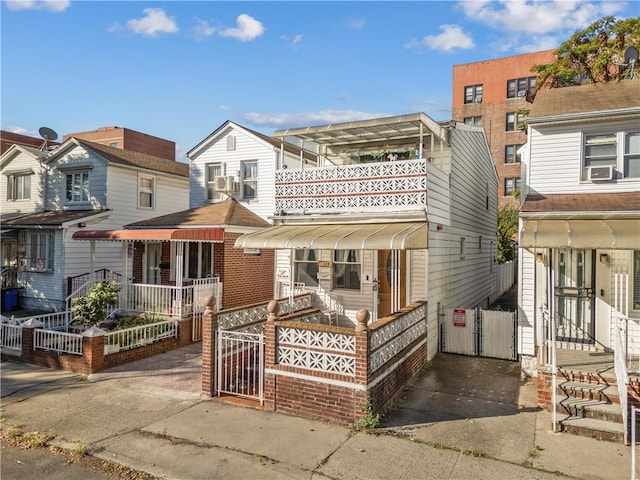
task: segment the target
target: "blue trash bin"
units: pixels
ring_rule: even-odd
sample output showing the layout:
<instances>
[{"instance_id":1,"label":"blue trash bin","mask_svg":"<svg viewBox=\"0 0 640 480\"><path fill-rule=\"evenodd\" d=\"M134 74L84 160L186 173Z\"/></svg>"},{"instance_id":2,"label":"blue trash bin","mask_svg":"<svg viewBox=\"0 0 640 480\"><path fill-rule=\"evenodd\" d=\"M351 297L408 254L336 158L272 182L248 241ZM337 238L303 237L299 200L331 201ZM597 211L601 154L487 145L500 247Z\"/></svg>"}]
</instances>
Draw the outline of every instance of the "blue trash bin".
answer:
<instances>
[{"instance_id":1,"label":"blue trash bin","mask_svg":"<svg viewBox=\"0 0 640 480\"><path fill-rule=\"evenodd\" d=\"M2 311L9 312L13 310L18 304L18 296L19 288L8 288L2 290Z\"/></svg>"}]
</instances>

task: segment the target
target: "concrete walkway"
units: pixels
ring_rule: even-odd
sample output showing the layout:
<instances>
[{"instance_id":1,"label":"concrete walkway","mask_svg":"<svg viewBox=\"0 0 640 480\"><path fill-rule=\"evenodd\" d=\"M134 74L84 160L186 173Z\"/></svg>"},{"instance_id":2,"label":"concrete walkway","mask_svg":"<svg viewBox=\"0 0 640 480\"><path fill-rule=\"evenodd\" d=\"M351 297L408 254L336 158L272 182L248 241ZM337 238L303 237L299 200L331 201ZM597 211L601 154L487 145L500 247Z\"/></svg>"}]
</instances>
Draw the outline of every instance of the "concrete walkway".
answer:
<instances>
[{"instance_id":1,"label":"concrete walkway","mask_svg":"<svg viewBox=\"0 0 640 480\"><path fill-rule=\"evenodd\" d=\"M535 386L520 383L518 363L439 354L431 366L383 420L376 436L352 432L348 427L224 404L178 388L160 356L131 364L126 369L94 375L90 381L77 375L6 361L1 362L2 425L21 424L27 430L53 431L62 447L73 441L86 445L92 454L167 479L324 479L550 479L565 476L583 479L617 480L631 477L630 447L567 434L552 433L549 414L535 408ZM174 351L164 362L192 371L198 354L192 350Z\"/></svg>"}]
</instances>

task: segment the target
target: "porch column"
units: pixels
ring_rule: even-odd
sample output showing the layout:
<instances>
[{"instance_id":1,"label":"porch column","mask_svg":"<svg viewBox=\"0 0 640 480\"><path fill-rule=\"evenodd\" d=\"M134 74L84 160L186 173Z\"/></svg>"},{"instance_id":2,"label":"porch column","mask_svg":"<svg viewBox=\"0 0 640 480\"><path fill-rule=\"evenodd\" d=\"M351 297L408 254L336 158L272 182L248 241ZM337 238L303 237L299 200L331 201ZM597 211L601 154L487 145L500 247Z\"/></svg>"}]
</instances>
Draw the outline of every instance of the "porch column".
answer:
<instances>
[{"instance_id":1,"label":"porch column","mask_svg":"<svg viewBox=\"0 0 640 480\"><path fill-rule=\"evenodd\" d=\"M273 300L267 305L268 316L265 324L264 343L264 409L270 411L275 411L276 387L276 376L273 370L275 366L276 354L276 321L280 318L278 317L279 309L279 305L277 301Z\"/></svg>"},{"instance_id":2,"label":"porch column","mask_svg":"<svg viewBox=\"0 0 640 480\"><path fill-rule=\"evenodd\" d=\"M202 392L211 398L216 395L217 377L216 366L217 344L218 318L216 311L216 300L214 296L208 296L205 300L205 308L202 319Z\"/></svg>"},{"instance_id":3,"label":"porch column","mask_svg":"<svg viewBox=\"0 0 640 480\"><path fill-rule=\"evenodd\" d=\"M355 383L366 387L361 390L354 390L354 405L353 418L357 421L363 414L361 407L366 404L368 392L369 374L369 335L368 322L370 318L370 312L363 308L357 311L356 316L357 324L355 328L355 350L356 355L355 374Z\"/></svg>"}]
</instances>

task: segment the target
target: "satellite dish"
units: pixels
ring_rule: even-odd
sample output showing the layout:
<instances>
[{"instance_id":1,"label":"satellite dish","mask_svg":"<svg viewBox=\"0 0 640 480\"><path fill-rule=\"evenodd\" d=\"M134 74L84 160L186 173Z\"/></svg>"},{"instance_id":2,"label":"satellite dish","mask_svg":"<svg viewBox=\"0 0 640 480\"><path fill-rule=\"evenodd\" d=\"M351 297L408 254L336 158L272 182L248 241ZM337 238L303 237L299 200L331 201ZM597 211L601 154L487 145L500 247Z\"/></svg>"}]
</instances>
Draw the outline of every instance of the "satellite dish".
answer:
<instances>
[{"instance_id":1,"label":"satellite dish","mask_svg":"<svg viewBox=\"0 0 640 480\"><path fill-rule=\"evenodd\" d=\"M624 51L623 55L625 63L628 64L637 62L639 55L638 49L632 46L628 46Z\"/></svg>"},{"instance_id":2,"label":"satellite dish","mask_svg":"<svg viewBox=\"0 0 640 480\"><path fill-rule=\"evenodd\" d=\"M59 135L52 129L44 126L39 129L39 133L42 138L46 141L53 141L57 139Z\"/></svg>"}]
</instances>

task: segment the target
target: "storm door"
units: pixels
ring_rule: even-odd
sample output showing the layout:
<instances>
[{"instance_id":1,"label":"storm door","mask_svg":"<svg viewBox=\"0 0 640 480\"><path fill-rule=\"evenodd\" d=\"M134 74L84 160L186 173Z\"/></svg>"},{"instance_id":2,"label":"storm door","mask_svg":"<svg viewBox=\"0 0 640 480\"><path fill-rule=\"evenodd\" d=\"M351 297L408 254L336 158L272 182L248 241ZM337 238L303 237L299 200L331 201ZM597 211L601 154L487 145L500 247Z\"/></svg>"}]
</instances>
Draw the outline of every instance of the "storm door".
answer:
<instances>
[{"instance_id":1,"label":"storm door","mask_svg":"<svg viewBox=\"0 0 640 480\"><path fill-rule=\"evenodd\" d=\"M595 250L565 249L553 249L553 256L554 296L557 331L557 340L581 343L593 343L595 336L595 324L593 288L595 275L594 266Z\"/></svg>"},{"instance_id":2,"label":"storm door","mask_svg":"<svg viewBox=\"0 0 640 480\"><path fill-rule=\"evenodd\" d=\"M377 273L378 287L378 308L377 317L381 318L399 310L402 307L406 305L406 250L380 250L378 253L378 269Z\"/></svg>"}]
</instances>

